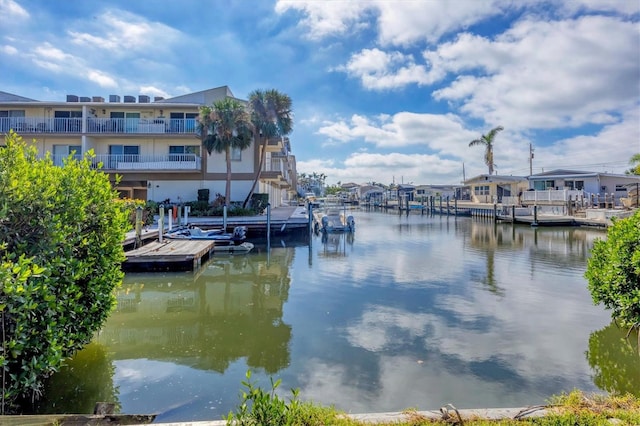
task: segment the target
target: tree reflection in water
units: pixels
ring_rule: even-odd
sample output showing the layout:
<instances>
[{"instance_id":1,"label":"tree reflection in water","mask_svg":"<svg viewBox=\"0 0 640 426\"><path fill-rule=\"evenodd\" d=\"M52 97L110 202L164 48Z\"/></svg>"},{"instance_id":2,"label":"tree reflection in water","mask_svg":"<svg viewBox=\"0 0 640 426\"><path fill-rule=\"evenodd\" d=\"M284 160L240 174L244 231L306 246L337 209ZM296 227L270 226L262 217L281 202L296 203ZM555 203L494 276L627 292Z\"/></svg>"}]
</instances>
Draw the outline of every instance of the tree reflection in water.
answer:
<instances>
[{"instance_id":1,"label":"tree reflection in water","mask_svg":"<svg viewBox=\"0 0 640 426\"><path fill-rule=\"evenodd\" d=\"M33 412L42 414L51 413L93 413L96 402L105 401L116 403L116 412L119 412L118 388L114 386L113 376L115 372L115 368L105 346L98 343L92 342L65 363L58 373L49 378L46 383L44 393L48 398L37 401Z\"/></svg>"},{"instance_id":2,"label":"tree reflection in water","mask_svg":"<svg viewBox=\"0 0 640 426\"><path fill-rule=\"evenodd\" d=\"M233 361L246 356L249 367L264 369L267 373L275 373L290 363L288 346L291 335L291 327L282 321L282 307L288 296L290 282L289 271L290 260L276 255L270 261L258 256L216 256L205 267L193 274L128 275L118 296L118 307L98 337L99 341L108 341L116 359L134 359L139 357L172 362L200 369L224 372Z\"/></svg>"},{"instance_id":3,"label":"tree reflection in water","mask_svg":"<svg viewBox=\"0 0 640 426\"><path fill-rule=\"evenodd\" d=\"M613 322L602 329L591 333L589 340L589 349L586 354L587 361L594 372L594 383L601 389L613 394L623 394L630 393L640 398L640 349L637 345L638 339L638 331L633 332L626 338L627 330L621 329Z\"/></svg>"}]
</instances>

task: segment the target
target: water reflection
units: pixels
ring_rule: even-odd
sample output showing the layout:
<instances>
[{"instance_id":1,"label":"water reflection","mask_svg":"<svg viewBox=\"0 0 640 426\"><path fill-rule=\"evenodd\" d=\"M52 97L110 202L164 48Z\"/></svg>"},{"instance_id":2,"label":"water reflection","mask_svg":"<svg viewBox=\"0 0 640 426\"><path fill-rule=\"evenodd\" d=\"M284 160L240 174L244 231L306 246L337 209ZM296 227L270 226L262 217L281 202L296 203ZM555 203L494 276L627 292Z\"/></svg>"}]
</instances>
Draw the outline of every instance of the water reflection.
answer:
<instances>
[{"instance_id":1,"label":"water reflection","mask_svg":"<svg viewBox=\"0 0 640 426\"><path fill-rule=\"evenodd\" d=\"M627 393L640 397L640 346L638 346L638 330L634 331L627 336L627 331L620 328L613 322L600 330L593 332L589 339L589 349L585 355L594 373L594 382L601 389L610 393L623 395Z\"/></svg>"},{"instance_id":2,"label":"water reflection","mask_svg":"<svg viewBox=\"0 0 640 426\"><path fill-rule=\"evenodd\" d=\"M191 276L171 275L128 274L117 296L118 306L96 341L109 345L118 359L146 358L183 364L194 368L224 372L235 359L246 357L248 366L274 373L289 364L288 346L291 335L291 327L282 321L282 306L287 299L290 284L288 259L272 255L269 263L250 256L217 256L203 268Z\"/></svg>"},{"instance_id":3,"label":"water reflection","mask_svg":"<svg viewBox=\"0 0 640 426\"><path fill-rule=\"evenodd\" d=\"M245 256L216 256L197 274L128 274L118 298L118 308L96 340L107 349L116 371L113 379L124 413L162 412L157 421L213 420L237 406L237 394L247 368L267 387L269 375L283 379L281 389L300 388L302 398L353 412L396 411L412 407L431 409L450 403L462 408L518 406L543 403L550 395L575 388L591 391L597 389L592 379L594 368L584 356L590 335L610 322L609 313L592 303L583 275L590 245L603 232L570 228L537 228L450 217L357 212L357 234L334 234L311 236L306 244L278 243L270 247L259 245ZM598 367L607 378L610 374L605 367Z\"/></svg>"},{"instance_id":4,"label":"water reflection","mask_svg":"<svg viewBox=\"0 0 640 426\"><path fill-rule=\"evenodd\" d=\"M44 393L49 397L37 401L34 412L43 413L93 413L96 402L103 401L116 403L116 409L119 409L118 397L120 392L113 380L115 369L108 350L104 345L93 342L88 345L73 358L66 361L64 366L46 382Z\"/></svg>"},{"instance_id":5,"label":"water reflection","mask_svg":"<svg viewBox=\"0 0 640 426\"><path fill-rule=\"evenodd\" d=\"M342 232L340 233L321 233L321 249L318 254L325 257L344 257L348 256L349 251L352 250L355 237L353 232Z\"/></svg>"}]
</instances>

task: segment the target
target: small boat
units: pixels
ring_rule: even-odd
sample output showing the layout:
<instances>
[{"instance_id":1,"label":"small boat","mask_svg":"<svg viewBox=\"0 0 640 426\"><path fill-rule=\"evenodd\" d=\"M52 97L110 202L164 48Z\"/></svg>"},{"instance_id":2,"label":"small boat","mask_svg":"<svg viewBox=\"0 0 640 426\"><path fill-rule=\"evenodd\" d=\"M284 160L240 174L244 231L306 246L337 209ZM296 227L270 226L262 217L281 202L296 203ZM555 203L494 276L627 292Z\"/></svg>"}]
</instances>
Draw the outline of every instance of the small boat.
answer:
<instances>
[{"instance_id":1,"label":"small boat","mask_svg":"<svg viewBox=\"0 0 640 426\"><path fill-rule=\"evenodd\" d=\"M236 226L232 233L228 233L221 229L204 230L192 225L181 227L166 233L164 236L168 239L195 240L212 240L216 243L213 248L214 252L226 252L230 253L241 252L248 252L254 248L253 244L245 241L247 229L245 226Z\"/></svg>"},{"instance_id":2,"label":"small boat","mask_svg":"<svg viewBox=\"0 0 640 426\"><path fill-rule=\"evenodd\" d=\"M355 221L352 215L347 215L345 207L344 209L329 207L314 213L314 229L316 233L320 231L325 232L355 232Z\"/></svg>"}]
</instances>

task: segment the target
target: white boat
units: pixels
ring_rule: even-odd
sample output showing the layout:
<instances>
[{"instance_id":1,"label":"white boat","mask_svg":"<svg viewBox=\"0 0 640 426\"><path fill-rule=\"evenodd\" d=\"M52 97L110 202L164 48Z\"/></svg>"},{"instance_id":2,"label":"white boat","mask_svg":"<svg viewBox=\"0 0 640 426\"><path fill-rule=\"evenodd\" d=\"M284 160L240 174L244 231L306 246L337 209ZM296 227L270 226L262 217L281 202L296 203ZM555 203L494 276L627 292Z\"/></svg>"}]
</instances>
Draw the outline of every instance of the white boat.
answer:
<instances>
[{"instance_id":1,"label":"white boat","mask_svg":"<svg viewBox=\"0 0 640 426\"><path fill-rule=\"evenodd\" d=\"M228 233L221 229L204 230L195 226L191 225L184 227L180 227L164 234L164 237L168 239L185 240L212 240L216 243L213 248L214 252L222 252L233 253L248 252L254 248L253 244L246 241L246 226L239 226L235 227L232 233Z\"/></svg>"},{"instance_id":2,"label":"white boat","mask_svg":"<svg viewBox=\"0 0 640 426\"><path fill-rule=\"evenodd\" d=\"M333 206L325 203L325 207L313 212L314 220L314 230L316 233L321 232L325 233L328 232L355 232L355 221L352 215L348 215L345 206Z\"/></svg>"}]
</instances>

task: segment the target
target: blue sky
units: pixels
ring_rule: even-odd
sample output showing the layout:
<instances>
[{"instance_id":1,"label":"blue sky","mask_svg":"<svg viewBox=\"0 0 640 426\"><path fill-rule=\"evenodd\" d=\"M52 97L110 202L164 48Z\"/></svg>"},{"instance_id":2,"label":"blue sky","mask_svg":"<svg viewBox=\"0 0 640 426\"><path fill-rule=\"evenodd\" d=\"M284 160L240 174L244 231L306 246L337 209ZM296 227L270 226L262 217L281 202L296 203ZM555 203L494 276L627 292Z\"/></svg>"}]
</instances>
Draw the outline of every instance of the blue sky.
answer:
<instances>
[{"instance_id":1,"label":"blue sky","mask_svg":"<svg viewBox=\"0 0 640 426\"><path fill-rule=\"evenodd\" d=\"M40 100L64 101L68 93L83 96L133 95L172 96L228 85L236 97L246 99L252 90L274 88L292 97L295 119L291 142L299 172L327 174L327 184L356 182L456 184L467 178L487 172L481 147L468 147L468 143L498 125L505 127L494 141L498 174L529 175L529 143L534 147L533 173L559 168L620 173L629 168L629 158L640 151L640 2L633 0L422 0L321 1L317 0L262 0L98 1L0 0L0 90Z\"/></svg>"}]
</instances>

